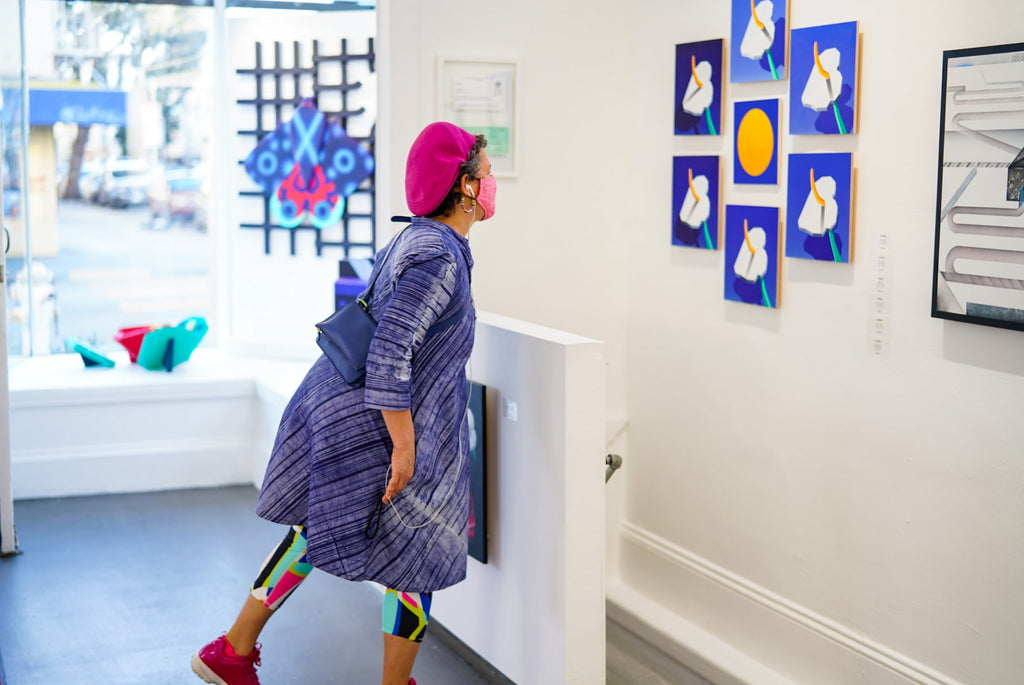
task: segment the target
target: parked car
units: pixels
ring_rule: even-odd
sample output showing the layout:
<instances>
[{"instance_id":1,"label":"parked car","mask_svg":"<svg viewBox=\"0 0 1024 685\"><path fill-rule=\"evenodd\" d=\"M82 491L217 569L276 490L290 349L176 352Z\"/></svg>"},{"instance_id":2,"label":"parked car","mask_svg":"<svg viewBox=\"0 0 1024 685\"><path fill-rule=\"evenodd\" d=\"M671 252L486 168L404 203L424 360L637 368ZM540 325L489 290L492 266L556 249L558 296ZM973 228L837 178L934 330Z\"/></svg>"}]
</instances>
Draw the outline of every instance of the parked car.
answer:
<instances>
[{"instance_id":1,"label":"parked car","mask_svg":"<svg viewBox=\"0 0 1024 685\"><path fill-rule=\"evenodd\" d=\"M154 227L175 223L195 224L201 228L205 228L205 215L206 189L204 169L197 167L171 167L157 169L148 188L148 202Z\"/></svg>"},{"instance_id":2,"label":"parked car","mask_svg":"<svg viewBox=\"0 0 1024 685\"><path fill-rule=\"evenodd\" d=\"M138 160L123 159L110 162L107 166L97 193L97 201L102 204L117 208L122 208L146 204L152 174L144 161Z\"/></svg>"}]
</instances>

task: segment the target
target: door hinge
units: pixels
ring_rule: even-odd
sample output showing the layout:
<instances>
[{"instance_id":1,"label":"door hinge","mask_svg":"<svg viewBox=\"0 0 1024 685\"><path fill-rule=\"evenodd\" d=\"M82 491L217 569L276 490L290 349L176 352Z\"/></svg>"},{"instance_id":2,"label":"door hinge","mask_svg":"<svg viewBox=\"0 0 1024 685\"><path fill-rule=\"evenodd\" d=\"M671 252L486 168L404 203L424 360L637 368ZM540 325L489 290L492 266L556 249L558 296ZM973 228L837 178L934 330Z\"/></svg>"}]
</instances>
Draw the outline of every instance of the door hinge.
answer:
<instances>
[{"instance_id":1,"label":"door hinge","mask_svg":"<svg viewBox=\"0 0 1024 685\"><path fill-rule=\"evenodd\" d=\"M2 265L0 265L0 284L4 283L5 281L5 267Z\"/></svg>"}]
</instances>

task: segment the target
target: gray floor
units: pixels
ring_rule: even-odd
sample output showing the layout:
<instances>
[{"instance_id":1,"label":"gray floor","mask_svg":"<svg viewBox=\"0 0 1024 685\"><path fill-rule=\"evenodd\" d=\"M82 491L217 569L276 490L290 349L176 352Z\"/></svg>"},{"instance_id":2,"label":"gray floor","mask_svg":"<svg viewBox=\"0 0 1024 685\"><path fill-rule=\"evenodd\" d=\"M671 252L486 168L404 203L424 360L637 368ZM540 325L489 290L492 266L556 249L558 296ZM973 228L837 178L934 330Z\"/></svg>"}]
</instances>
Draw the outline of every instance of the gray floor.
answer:
<instances>
[{"instance_id":1,"label":"gray floor","mask_svg":"<svg viewBox=\"0 0 1024 685\"><path fill-rule=\"evenodd\" d=\"M0 560L0 651L3 661L3 685L167 685L200 683L189 668L189 656L201 645L225 631L233 618L261 562L283 533L282 527L259 520L253 513L256 492L251 486L127 495L16 501L15 512L21 555ZM379 682L382 650L380 632L380 594L371 586L343 581L315 570L269 624L262 637L261 681L275 685L366 684ZM473 667L428 631L413 673L421 685L467 685L508 681Z\"/></svg>"},{"instance_id":2,"label":"gray floor","mask_svg":"<svg viewBox=\"0 0 1024 685\"><path fill-rule=\"evenodd\" d=\"M626 629L609 620L607 624L606 667L606 685L713 685L709 681L678 663L670 657Z\"/></svg>"},{"instance_id":3,"label":"gray floor","mask_svg":"<svg viewBox=\"0 0 1024 685\"><path fill-rule=\"evenodd\" d=\"M21 555L0 560L0 685L165 685L201 683L189 670L189 657L197 648L228 628L261 561L282 535L282 527L262 521L253 514L256 492L250 486L141 494L17 501L15 510ZM261 682L277 685L366 684L378 682L381 653L379 592L367 585L345 582L315 570L269 624L262 637ZM705 685L709 683L611 621L607 625L607 685ZM510 683L435 624L427 634L413 673L421 685L504 684Z\"/></svg>"}]
</instances>

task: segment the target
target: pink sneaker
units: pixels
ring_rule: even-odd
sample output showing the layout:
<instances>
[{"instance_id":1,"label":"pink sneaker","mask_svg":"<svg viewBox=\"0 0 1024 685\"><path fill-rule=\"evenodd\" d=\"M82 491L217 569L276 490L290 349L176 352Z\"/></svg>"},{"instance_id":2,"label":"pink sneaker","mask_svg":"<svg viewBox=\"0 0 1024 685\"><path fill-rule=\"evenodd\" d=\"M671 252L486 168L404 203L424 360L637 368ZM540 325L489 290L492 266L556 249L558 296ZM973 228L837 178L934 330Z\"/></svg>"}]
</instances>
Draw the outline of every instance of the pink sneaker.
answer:
<instances>
[{"instance_id":1,"label":"pink sneaker","mask_svg":"<svg viewBox=\"0 0 1024 685\"><path fill-rule=\"evenodd\" d=\"M260 685L255 668L260 665L260 648L258 644L249 655L237 656L224 635L201 648L191 659L192 669L197 676L206 682L216 685Z\"/></svg>"}]
</instances>

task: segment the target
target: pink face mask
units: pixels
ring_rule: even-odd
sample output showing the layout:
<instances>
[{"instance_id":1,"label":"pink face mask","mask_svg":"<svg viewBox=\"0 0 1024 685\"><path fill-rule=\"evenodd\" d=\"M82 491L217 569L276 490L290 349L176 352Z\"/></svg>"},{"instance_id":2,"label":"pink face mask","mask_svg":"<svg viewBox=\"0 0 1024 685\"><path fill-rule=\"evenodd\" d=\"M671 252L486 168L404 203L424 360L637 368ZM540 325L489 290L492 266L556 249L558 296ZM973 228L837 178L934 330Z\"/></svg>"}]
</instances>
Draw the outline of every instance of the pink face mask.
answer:
<instances>
[{"instance_id":1,"label":"pink face mask","mask_svg":"<svg viewBox=\"0 0 1024 685\"><path fill-rule=\"evenodd\" d=\"M484 212L483 220L487 220L494 215L495 211L496 181L492 174L491 176L480 179L480 190L479 195L475 198L482 208ZM469 187L471 194L473 190Z\"/></svg>"}]
</instances>

